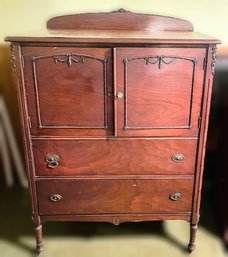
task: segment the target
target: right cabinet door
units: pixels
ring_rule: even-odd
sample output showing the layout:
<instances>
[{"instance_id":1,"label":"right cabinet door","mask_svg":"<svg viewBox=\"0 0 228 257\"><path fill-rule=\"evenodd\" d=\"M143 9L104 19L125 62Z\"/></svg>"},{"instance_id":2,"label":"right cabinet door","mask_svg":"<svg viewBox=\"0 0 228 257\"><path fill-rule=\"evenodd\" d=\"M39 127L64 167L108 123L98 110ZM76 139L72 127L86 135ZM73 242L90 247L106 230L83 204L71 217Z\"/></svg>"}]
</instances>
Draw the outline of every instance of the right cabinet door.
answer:
<instances>
[{"instance_id":1,"label":"right cabinet door","mask_svg":"<svg viewBox=\"0 0 228 257\"><path fill-rule=\"evenodd\" d=\"M199 123L204 81L205 57L206 52L205 48L163 47L157 47L151 48L116 48L116 110L117 118L116 123L117 135L123 136L198 136Z\"/></svg>"}]
</instances>

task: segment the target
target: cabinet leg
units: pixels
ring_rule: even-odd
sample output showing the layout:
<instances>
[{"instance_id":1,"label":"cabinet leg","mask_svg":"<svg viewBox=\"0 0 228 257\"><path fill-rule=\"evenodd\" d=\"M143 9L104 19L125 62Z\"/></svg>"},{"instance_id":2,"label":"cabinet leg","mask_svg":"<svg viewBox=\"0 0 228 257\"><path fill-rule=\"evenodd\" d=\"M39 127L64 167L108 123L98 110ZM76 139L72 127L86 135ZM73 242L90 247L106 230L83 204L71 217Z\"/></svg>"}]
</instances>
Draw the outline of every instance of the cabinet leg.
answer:
<instances>
[{"instance_id":1,"label":"cabinet leg","mask_svg":"<svg viewBox=\"0 0 228 257\"><path fill-rule=\"evenodd\" d=\"M190 227L190 240L188 246L188 251L189 253L193 252L196 248L195 242L197 229L198 228L197 224L191 224Z\"/></svg>"},{"instance_id":2,"label":"cabinet leg","mask_svg":"<svg viewBox=\"0 0 228 257\"><path fill-rule=\"evenodd\" d=\"M36 245L36 251L37 257L43 249L42 233L42 226L39 216L38 219L35 219L33 215L33 220L35 224L35 228L34 231L35 229Z\"/></svg>"},{"instance_id":3,"label":"cabinet leg","mask_svg":"<svg viewBox=\"0 0 228 257\"><path fill-rule=\"evenodd\" d=\"M42 233L42 225L40 224L39 226L35 227L36 243L36 251L37 257L43 249Z\"/></svg>"}]
</instances>

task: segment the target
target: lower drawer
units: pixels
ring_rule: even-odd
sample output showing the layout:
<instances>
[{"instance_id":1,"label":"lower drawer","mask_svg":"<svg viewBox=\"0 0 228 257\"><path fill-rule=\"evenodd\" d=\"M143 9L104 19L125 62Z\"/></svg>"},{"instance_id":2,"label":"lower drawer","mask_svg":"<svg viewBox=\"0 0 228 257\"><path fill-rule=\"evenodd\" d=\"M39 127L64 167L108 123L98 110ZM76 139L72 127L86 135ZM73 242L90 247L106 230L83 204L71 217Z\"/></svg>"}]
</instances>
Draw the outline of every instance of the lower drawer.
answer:
<instances>
[{"instance_id":1,"label":"lower drawer","mask_svg":"<svg viewBox=\"0 0 228 257\"><path fill-rule=\"evenodd\" d=\"M113 180L99 179L94 180L86 179L52 179L48 180L40 180L36 182L38 198L39 211L40 215L53 215L76 214L142 214L156 213L158 214L187 213L191 212L193 185L193 179L117 179Z\"/></svg>"}]
</instances>

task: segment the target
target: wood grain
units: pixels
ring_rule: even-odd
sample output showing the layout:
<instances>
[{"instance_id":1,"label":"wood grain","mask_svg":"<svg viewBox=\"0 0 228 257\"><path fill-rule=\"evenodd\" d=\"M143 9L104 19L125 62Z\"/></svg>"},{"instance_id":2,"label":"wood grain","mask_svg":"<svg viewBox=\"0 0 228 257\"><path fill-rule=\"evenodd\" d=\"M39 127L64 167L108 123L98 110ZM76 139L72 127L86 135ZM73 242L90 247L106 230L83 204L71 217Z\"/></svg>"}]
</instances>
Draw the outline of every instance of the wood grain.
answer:
<instances>
[{"instance_id":1,"label":"wood grain","mask_svg":"<svg viewBox=\"0 0 228 257\"><path fill-rule=\"evenodd\" d=\"M163 16L148 14L143 14L130 12L122 9L116 11L108 13L87 13L68 15L55 17L51 19L47 22L47 29L88 29L92 30L96 29L105 30L129 30L164 31L193 31L194 29L192 24L188 21L171 17Z\"/></svg>"},{"instance_id":2,"label":"wood grain","mask_svg":"<svg viewBox=\"0 0 228 257\"><path fill-rule=\"evenodd\" d=\"M107 94L112 93L111 55L113 54L109 48L68 48L64 47L54 48L44 47L38 48L24 47L23 53L25 64L25 78L26 90L29 97L27 97L29 114L31 121L31 133L38 135L84 135L107 135L113 133L113 127L112 114L113 107L112 98Z\"/></svg>"},{"instance_id":3,"label":"wood grain","mask_svg":"<svg viewBox=\"0 0 228 257\"><path fill-rule=\"evenodd\" d=\"M42 222L44 223L48 221L71 221L90 222L107 222L111 223L115 225L120 225L121 223L128 222L136 222L166 220L184 220L189 222L190 220L190 213L180 214L181 213L176 214L172 213L173 214L120 214L103 214L105 215L99 214L93 214L85 215L87 214L79 215L81 214L75 215L42 215L41 218Z\"/></svg>"},{"instance_id":4,"label":"wood grain","mask_svg":"<svg viewBox=\"0 0 228 257\"><path fill-rule=\"evenodd\" d=\"M120 175L166 175L194 174L197 145L197 140L173 140L175 139L161 140L157 139L155 140L149 139L145 140L141 139L127 140L122 139L114 140L71 140L37 141L33 141L33 147L36 171L36 176L71 176L88 175L92 176L99 175L111 175L115 176ZM59 166L53 169L47 167L46 156L49 154L54 154L60 157ZM184 154L184 160L179 163L174 162L171 157L176 154Z\"/></svg>"},{"instance_id":5,"label":"wood grain","mask_svg":"<svg viewBox=\"0 0 228 257\"><path fill-rule=\"evenodd\" d=\"M189 250L195 250L195 239L199 214L206 140L215 61L216 46L220 41L209 36L194 32L191 23L183 20L153 15L135 14L121 10L113 13L79 14L53 18L48 23L48 30L16 36L7 37L6 41L12 41L12 67L17 88L25 150L26 165L37 241L37 255L42 249L42 223L46 221L105 221L117 225L122 222L173 219L189 220L191 227ZM55 154L60 157L59 166L53 169L47 169L46 154ZM185 158L181 163L176 163L171 160L172 154L183 154ZM181 193L183 197L178 201L170 201L170 194ZM63 200L56 202L50 201L51 194L60 194ZM119 92L123 93L123 98L116 97Z\"/></svg>"},{"instance_id":6,"label":"wood grain","mask_svg":"<svg viewBox=\"0 0 228 257\"><path fill-rule=\"evenodd\" d=\"M109 46L121 46L130 44L135 45L135 44L147 46L148 44L157 45L163 44L172 45L202 45L204 46L208 44L219 44L222 42L215 38L196 32L174 32L166 31L157 33L149 31L130 31L112 30L108 31L98 30L36 30L38 31L24 33L23 36L14 36L6 37L4 41L18 43L19 42L23 45L31 44L34 46L39 46L40 43L45 43L46 47L49 44L62 45L67 44L74 44L88 46L89 43L91 47L92 46L102 46L109 44Z\"/></svg>"},{"instance_id":7,"label":"wood grain","mask_svg":"<svg viewBox=\"0 0 228 257\"><path fill-rule=\"evenodd\" d=\"M191 210L191 198L193 187L193 180L187 180L118 180L113 181L111 180L67 180L63 181L60 179L56 180L44 180L36 182L38 193L39 211L40 215L79 214L104 214L117 213L121 214L128 213L189 213ZM175 192L179 192L182 194L182 198L178 201L173 201L168 197ZM62 200L58 202L51 202L49 198L53 194L58 194L62 196Z\"/></svg>"},{"instance_id":8,"label":"wood grain","mask_svg":"<svg viewBox=\"0 0 228 257\"><path fill-rule=\"evenodd\" d=\"M162 47L158 48L117 48L117 91L124 93L125 99L118 99L118 135L125 136L131 135L152 136L156 135L177 136L196 136L198 133L198 120L200 116L201 102L201 98L203 90L203 76L204 72L203 63L205 55L205 49L187 48L170 48Z\"/></svg>"}]
</instances>

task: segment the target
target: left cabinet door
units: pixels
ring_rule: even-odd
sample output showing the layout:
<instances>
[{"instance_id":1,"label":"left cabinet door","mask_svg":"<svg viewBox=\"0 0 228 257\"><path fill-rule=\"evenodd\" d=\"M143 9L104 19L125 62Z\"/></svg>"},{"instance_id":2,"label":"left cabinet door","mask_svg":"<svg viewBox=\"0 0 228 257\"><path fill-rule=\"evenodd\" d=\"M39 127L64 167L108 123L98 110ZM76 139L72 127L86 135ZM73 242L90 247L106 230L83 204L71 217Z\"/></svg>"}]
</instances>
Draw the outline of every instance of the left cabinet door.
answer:
<instances>
[{"instance_id":1,"label":"left cabinet door","mask_svg":"<svg viewBox=\"0 0 228 257\"><path fill-rule=\"evenodd\" d=\"M111 96L113 95L112 70L112 50L108 48L53 47L34 47L30 46L22 48L22 53L24 61L24 69L25 91L28 108L28 113L30 120L32 135L73 136L101 136L112 135L113 131L113 100Z\"/></svg>"}]
</instances>

